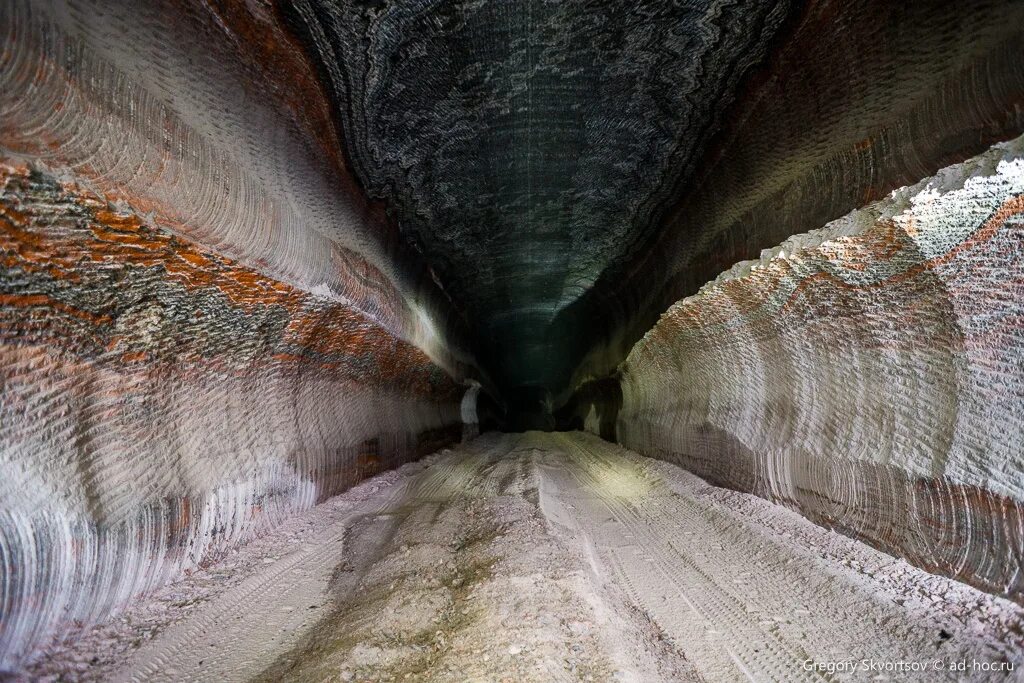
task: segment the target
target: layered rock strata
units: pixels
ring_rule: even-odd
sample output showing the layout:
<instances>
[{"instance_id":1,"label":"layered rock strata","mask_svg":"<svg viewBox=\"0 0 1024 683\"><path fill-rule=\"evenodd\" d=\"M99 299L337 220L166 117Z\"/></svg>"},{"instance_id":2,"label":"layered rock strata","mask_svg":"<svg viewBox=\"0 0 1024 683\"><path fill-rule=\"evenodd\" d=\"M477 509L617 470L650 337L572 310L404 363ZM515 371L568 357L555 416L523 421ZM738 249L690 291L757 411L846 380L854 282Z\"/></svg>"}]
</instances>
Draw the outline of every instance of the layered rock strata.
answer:
<instances>
[{"instance_id":1,"label":"layered rock strata","mask_svg":"<svg viewBox=\"0 0 1024 683\"><path fill-rule=\"evenodd\" d=\"M279 282L111 207L96 196L23 167L1 166L0 171L0 239L3 257L0 285L0 466L5 474L0 480L0 660L13 661L57 631L105 617L130 600L362 479L461 438L460 405L464 388L416 347L394 336L360 311Z\"/></svg>"},{"instance_id":2,"label":"layered rock strata","mask_svg":"<svg viewBox=\"0 0 1024 683\"><path fill-rule=\"evenodd\" d=\"M900 4L884 0L812 1L801 4L777 39L768 60L750 74L686 183L664 198L666 206L645 240L640 240L629 259L606 269L587 291L553 321L548 337L560 340L574 370L570 388L612 372L663 311L738 261L750 259L794 234L808 232L954 163L959 163L1024 132L1024 75L1020 46L1024 38L1024 4L1011 2L925 0Z\"/></svg>"},{"instance_id":3,"label":"layered rock strata","mask_svg":"<svg viewBox=\"0 0 1024 683\"><path fill-rule=\"evenodd\" d=\"M617 439L629 448L681 464L713 483L754 493L797 510L814 521L857 537L926 569L1020 601L1024 598L1024 293L1024 139L1017 138L814 231L793 237L755 261L739 263L693 296L676 303L632 350L620 369L623 403L617 419Z\"/></svg>"},{"instance_id":4,"label":"layered rock strata","mask_svg":"<svg viewBox=\"0 0 1024 683\"><path fill-rule=\"evenodd\" d=\"M685 182L750 70L768 56L774 38L795 4L788 0L730 1L607 0L599 4L544 2L363 2L359 0L287 0L281 8L319 70L340 125L348 132L343 140L353 167L371 195L393 206L404 236L424 251L442 283L471 319L475 347L504 393L513 393L512 419L521 427L548 427L551 409L541 410L548 384L563 388L578 345L589 339L589 319L567 327L554 322L613 264L629 260L665 204Z\"/></svg>"},{"instance_id":5,"label":"layered rock strata","mask_svg":"<svg viewBox=\"0 0 1024 683\"><path fill-rule=\"evenodd\" d=\"M396 335L412 341L457 374L473 361L458 342L460 323L430 270L398 237L382 206L369 201L345 162L337 128L313 68L271 4L165 0L138 2L62 0L16 0L0 4L0 150L4 156L84 185L121 209L130 209L155 224L273 278L356 307Z\"/></svg>"},{"instance_id":6,"label":"layered rock strata","mask_svg":"<svg viewBox=\"0 0 1024 683\"><path fill-rule=\"evenodd\" d=\"M17 1L0 3L0 472L0 671L42 651L47 640L111 615L127 602L366 477L460 439L463 379L476 371L459 341L461 323L423 263L400 241L381 207L367 200L349 171L315 73L269 3Z\"/></svg>"}]
</instances>

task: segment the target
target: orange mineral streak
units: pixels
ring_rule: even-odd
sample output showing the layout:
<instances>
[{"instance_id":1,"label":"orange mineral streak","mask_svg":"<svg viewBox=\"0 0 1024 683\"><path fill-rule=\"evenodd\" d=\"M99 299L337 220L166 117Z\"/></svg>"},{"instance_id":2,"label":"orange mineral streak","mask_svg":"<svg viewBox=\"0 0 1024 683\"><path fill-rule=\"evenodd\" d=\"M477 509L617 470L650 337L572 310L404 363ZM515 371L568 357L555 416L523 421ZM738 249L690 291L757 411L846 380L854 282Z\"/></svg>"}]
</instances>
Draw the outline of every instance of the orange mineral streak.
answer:
<instances>
[{"instance_id":1,"label":"orange mineral streak","mask_svg":"<svg viewBox=\"0 0 1024 683\"><path fill-rule=\"evenodd\" d=\"M6 204L0 203L0 260L0 264L6 271L16 266L45 273L52 277L74 281L78 279L74 271L75 263L63 255L52 253L49 241L39 234L27 228L30 217ZM0 177L4 183L9 177L7 167L0 167Z\"/></svg>"},{"instance_id":2,"label":"orange mineral streak","mask_svg":"<svg viewBox=\"0 0 1024 683\"><path fill-rule=\"evenodd\" d=\"M964 241L937 257L922 261L890 277L868 284L851 284L829 272L820 272L802 281L791 295L780 313L785 313L809 289L824 281L838 289L855 290L879 289L907 282L952 261L967 252L992 239L1009 220L1024 213L1024 196L1015 196L1003 203L983 225ZM865 236L869 238L860 242L867 247L866 258L873 259L884 256L890 259L900 251L913 245L905 232L886 222L868 231ZM891 246L883 249L879 247L886 240L891 241ZM881 231L883 239L877 239ZM888 225L895 229L887 230Z\"/></svg>"},{"instance_id":3,"label":"orange mineral streak","mask_svg":"<svg viewBox=\"0 0 1024 683\"><path fill-rule=\"evenodd\" d=\"M225 0L210 0L202 4L197 19L209 25L211 32L225 35L225 49L230 49L238 64L243 65L247 80L242 84L253 98L258 97L261 101L277 103L302 130L317 157L325 159L350 197L357 202L364 198L341 153L343 146L339 141L327 95L316 76L316 68L309 60L302 47L282 24L275 2L255 3L242 3ZM195 4L182 2L181 12L195 11Z\"/></svg>"},{"instance_id":4,"label":"orange mineral streak","mask_svg":"<svg viewBox=\"0 0 1024 683\"><path fill-rule=\"evenodd\" d=\"M408 379L412 375L421 376L422 390L433 365L426 353L394 336L353 307L311 295L201 248L183 238L148 226L136 215L111 211L107 202L74 186L64 186L65 200L86 211L78 229L53 230L31 212L0 202L0 251L3 268L44 274L53 279L79 282L79 271L108 264L133 268L160 268L166 278L190 291L215 290L234 305L251 314L271 305L284 308L290 316L283 341L295 351L274 355L274 360L288 363L315 364L326 369L341 367L346 359L362 358L367 369L380 379ZM0 295L0 306L43 307L69 314L98 326L115 322L111 316L78 310L44 295ZM29 178L29 168L0 164L0 186ZM124 363L147 361L146 353L131 352L121 356ZM202 310L196 310L196 320L205 320ZM110 347L118 346L115 336Z\"/></svg>"},{"instance_id":5,"label":"orange mineral streak","mask_svg":"<svg viewBox=\"0 0 1024 683\"><path fill-rule=\"evenodd\" d=\"M341 192L352 200L361 218L375 226L383 243L395 240L396 227L389 224L383 207L369 202L340 154L335 127L331 123L328 105L321 87L309 74L313 73L307 59L293 38L276 24L277 18L263 8L253 9L254 15L227 6L231 3L214 3L207 18L218 31L229 33L243 63L248 65L245 84L254 97L265 97L268 87L284 99L291 119L296 120L318 155L329 160L330 171ZM102 204L126 204L135 215L151 215L160 228L199 242L214 238L207 226L195 223L193 214L161 199L154 193L136 193L129 188L108 181L110 169L89 159L67 157L69 140L46 128L33 127L33 134L28 136L16 125L0 120L0 137L5 147L21 156L43 158L48 168L74 168L76 177L99 190L103 197L92 197ZM394 284L363 255L334 243L335 263L342 267L337 276L344 281L373 280L371 303L380 309L382 320L397 317L401 296ZM89 101L90 97L74 73L68 71L64 62L42 51L39 55L33 82L44 83L55 74L59 76L65 102L74 99ZM164 115L165 138L171 140L180 137L189 127L168 110ZM151 179L157 186L166 180L161 171ZM269 50L268 45L279 40L288 46ZM78 193L81 189L73 183L65 186L69 192ZM0 161L0 175L12 169ZM256 46L245 46L245 38L253 38ZM256 266L267 267L263 259L254 259ZM54 111L64 109L64 102L56 102ZM173 154L173 150L163 149L163 155Z\"/></svg>"},{"instance_id":6,"label":"orange mineral streak","mask_svg":"<svg viewBox=\"0 0 1024 683\"><path fill-rule=\"evenodd\" d=\"M799 280L777 314L788 315L811 291L819 299L826 290L876 290L906 284L990 240L1012 219L1024 214L1024 196L1017 196L1009 199L977 230L965 240L940 256L927 260L911 259L917 263L888 277L869 283L850 283L838 275L844 271L864 271L867 264L894 260L902 251L917 249L912 237L915 231L912 219L910 230L905 230L891 221L880 222L861 235L833 240L797 256L802 259L821 260L826 268ZM723 282L713 296L689 302L683 311L672 314L675 321L684 317L694 322L700 320L701 326L720 325L754 313L769 301L784 281L793 281L792 266L784 259L778 259L762 266L748 276ZM838 305L835 300L830 305Z\"/></svg>"},{"instance_id":7,"label":"orange mineral streak","mask_svg":"<svg viewBox=\"0 0 1024 683\"><path fill-rule=\"evenodd\" d=\"M112 320L111 316L101 315L95 315L54 300L45 294L18 295L14 294L0 294L0 306L7 307L27 308L40 307L53 309L95 325L110 324Z\"/></svg>"}]
</instances>

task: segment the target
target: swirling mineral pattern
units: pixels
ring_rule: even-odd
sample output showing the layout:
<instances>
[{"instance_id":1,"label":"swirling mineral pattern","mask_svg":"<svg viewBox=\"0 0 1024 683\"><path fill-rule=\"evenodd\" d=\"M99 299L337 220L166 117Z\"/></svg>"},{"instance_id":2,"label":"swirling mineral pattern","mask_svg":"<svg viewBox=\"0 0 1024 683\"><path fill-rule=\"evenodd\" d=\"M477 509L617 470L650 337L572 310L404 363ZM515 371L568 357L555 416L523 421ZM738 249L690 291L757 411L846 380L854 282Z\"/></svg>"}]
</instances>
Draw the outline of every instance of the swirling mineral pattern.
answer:
<instances>
[{"instance_id":1,"label":"swirling mineral pattern","mask_svg":"<svg viewBox=\"0 0 1024 683\"><path fill-rule=\"evenodd\" d=\"M103 200L24 167L1 166L0 171L0 222L4 275L0 289L1 462L6 476L0 480L3 624L0 653L5 659L46 635L56 625L97 619L134 597L360 480L459 437L461 388L419 350L393 336L356 309L292 288L113 209Z\"/></svg>"},{"instance_id":2,"label":"swirling mineral pattern","mask_svg":"<svg viewBox=\"0 0 1024 683\"><path fill-rule=\"evenodd\" d=\"M314 87L300 99L310 68L260 8L219 15L209 5L178 10L158 4L26 2L0 2L0 468L0 662L16 662L49 637L107 616L136 597L362 479L460 438L462 387L435 311L386 256L373 219L350 197L323 118L327 112ZM260 88L280 93L293 68L297 95L261 98ZM277 45L278 53L244 56Z\"/></svg>"},{"instance_id":3,"label":"swirling mineral pattern","mask_svg":"<svg viewBox=\"0 0 1024 683\"><path fill-rule=\"evenodd\" d=\"M813 678L799 663L837 653L918 655L933 649L1017 666L1024 602L1024 2L1005 0L130 0L0 0L0 676L275 681L332 666L340 680L424 677L537 680L625 679L678 681L698 672L709 680ZM371 629L349 628L357 599L389 585ZM384 620L398 629L373 662L349 666L349 655L379 638ZM877 597L854 638L841 637L849 606ZM423 588L440 607L415 628ZM379 570L424 582L362 580ZM211 633L208 656L180 661ZM875 569L846 572L855 555Z\"/></svg>"},{"instance_id":4,"label":"swirling mineral pattern","mask_svg":"<svg viewBox=\"0 0 1024 683\"><path fill-rule=\"evenodd\" d=\"M623 405L617 421L619 442L646 454L675 461L716 484L752 492L793 508L817 522L855 536L933 572L945 574L1020 601L1024 598L1024 313L1024 139L1018 138L811 232L793 237L755 261L739 263L693 296L676 303L634 349L622 366Z\"/></svg>"}]
</instances>

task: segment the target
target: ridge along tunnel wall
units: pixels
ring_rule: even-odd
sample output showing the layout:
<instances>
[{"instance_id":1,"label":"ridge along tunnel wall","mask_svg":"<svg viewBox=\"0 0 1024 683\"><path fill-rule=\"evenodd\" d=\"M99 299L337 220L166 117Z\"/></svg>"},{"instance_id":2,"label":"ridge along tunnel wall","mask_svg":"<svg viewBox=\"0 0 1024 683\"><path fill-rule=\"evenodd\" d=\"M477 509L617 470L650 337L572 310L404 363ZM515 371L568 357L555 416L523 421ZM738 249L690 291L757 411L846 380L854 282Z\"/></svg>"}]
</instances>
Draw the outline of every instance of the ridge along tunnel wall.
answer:
<instances>
[{"instance_id":1,"label":"ridge along tunnel wall","mask_svg":"<svg viewBox=\"0 0 1024 683\"><path fill-rule=\"evenodd\" d=\"M35 647L74 624L100 620L131 600L371 475L423 455L461 438L460 402L466 388L414 346L393 336L355 308L283 284L141 221L137 216L112 212L104 201L25 168L0 165L0 381L4 390L0 404L0 615L0 662L15 665Z\"/></svg>"},{"instance_id":2,"label":"ridge along tunnel wall","mask_svg":"<svg viewBox=\"0 0 1024 683\"><path fill-rule=\"evenodd\" d=\"M407 257L380 209L362 196L344 161L330 110L302 48L288 35L269 6L257 3L94 2L14 0L0 4L0 472L0 669L15 668L53 638L107 617L134 599L361 480L461 438L460 401L473 363L448 326L456 320L422 268Z\"/></svg>"},{"instance_id":3,"label":"ridge along tunnel wall","mask_svg":"<svg viewBox=\"0 0 1024 683\"><path fill-rule=\"evenodd\" d=\"M791 238L756 261L739 263L693 296L675 303L620 364L622 406L617 416L617 441L631 449L680 464L716 485L750 492L790 507L814 521L860 539L934 573L946 575L1020 602L1024 599L1024 143L1019 137L856 211L816 231Z\"/></svg>"}]
</instances>

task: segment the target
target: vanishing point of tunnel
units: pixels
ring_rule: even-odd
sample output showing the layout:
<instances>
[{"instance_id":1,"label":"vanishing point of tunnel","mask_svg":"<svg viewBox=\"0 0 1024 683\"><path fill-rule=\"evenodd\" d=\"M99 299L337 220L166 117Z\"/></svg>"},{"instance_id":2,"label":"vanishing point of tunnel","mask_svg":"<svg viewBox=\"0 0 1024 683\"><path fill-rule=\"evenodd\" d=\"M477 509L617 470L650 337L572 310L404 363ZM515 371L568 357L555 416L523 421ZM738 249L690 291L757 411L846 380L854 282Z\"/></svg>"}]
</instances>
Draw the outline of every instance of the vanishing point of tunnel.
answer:
<instances>
[{"instance_id":1,"label":"vanishing point of tunnel","mask_svg":"<svg viewBox=\"0 0 1024 683\"><path fill-rule=\"evenodd\" d=\"M1003 0L0 0L0 681L630 681L1024 681L1024 2Z\"/></svg>"}]
</instances>

